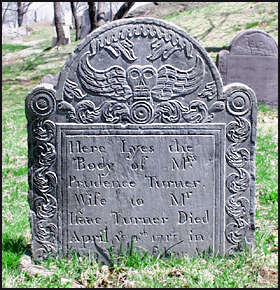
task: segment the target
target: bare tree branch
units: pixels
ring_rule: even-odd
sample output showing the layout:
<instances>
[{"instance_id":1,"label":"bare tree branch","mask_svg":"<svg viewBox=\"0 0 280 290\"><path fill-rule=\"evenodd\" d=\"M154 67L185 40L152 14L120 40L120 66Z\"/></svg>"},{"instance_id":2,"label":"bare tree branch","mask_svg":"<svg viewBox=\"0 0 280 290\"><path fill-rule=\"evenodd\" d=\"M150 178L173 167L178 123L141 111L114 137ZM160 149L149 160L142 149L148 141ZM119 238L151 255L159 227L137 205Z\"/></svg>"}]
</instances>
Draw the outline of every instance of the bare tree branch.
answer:
<instances>
[{"instance_id":1,"label":"bare tree branch","mask_svg":"<svg viewBox=\"0 0 280 290\"><path fill-rule=\"evenodd\" d=\"M27 2L29 3L24 3L23 6L23 13L25 14L28 10L29 6L34 2Z\"/></svg>"},{"instance_id":2,"label":"bare tree branch","mask_svg":"<svg viewBox=\"0 0 280 290\"><path fill-rule=\"evenodd\" d=\"M107 19L106 20L105 9L105 2L101 2L89 1L91 2L86 2L88 3L88 7L90 22L91 25L90 32L106 23ZM128 1L123 4L122 4L115 15L113 15L112 10L112 4L110 1L109 12L109 21L112 21L123 18L129 10L135 3L135 2Z\"/></svg>"},{"instance_id":3,"label":"bare tree branch","mask_svg":"<svg viewBox=\"0 0 280 290\"><path fill-rule=\"evenodd\" d=\"M5 2L7 3L7 7L5 8L4 9L2 16L2 23L4 23L5 19L5 18L7 11L11 10L10 8L9 10L10 2Z\"/></svg>"},{"instance_id":4,"label":"bare tree branch","mask_svg":"<svg viewBox=\"0 0 280 290\"><path fill-rule=\"evenodd\" d=\"M18 26L21 27L23 23L23 18L24 16L27 12L29 7L32 3L33 2L17 2L17 10Z\"/></svg>"},{"instance_id":5,"label":"bare tree branch","mask_svg":"<svg viewBox=\"0 0 280 290\"><path fill-rule=\"evenodd\" d=\"M113 20L117 20L123 18L129 10L135 3L136 2L132 2L128 1L129 2L125 2L120 8L115 15L113 19Z\"/></svg>"}]
</instances>

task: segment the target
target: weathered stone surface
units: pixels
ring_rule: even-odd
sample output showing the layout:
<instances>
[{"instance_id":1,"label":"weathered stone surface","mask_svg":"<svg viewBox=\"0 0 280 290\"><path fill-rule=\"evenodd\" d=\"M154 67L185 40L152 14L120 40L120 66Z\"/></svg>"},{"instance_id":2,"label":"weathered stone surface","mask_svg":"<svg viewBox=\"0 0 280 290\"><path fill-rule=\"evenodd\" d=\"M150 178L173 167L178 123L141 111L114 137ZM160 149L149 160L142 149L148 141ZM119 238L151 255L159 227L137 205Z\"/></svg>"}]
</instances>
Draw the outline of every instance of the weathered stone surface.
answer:
<instances>
[{"instance_id":1,"label":"weathered stone surface","mask_svg":"<svg viewBox=\"0 0 280 290\"><path fill-rule=\"evenodd\" d=\"M93 32L78 46L61 71L56 87L44 85L33 89L26 99L26 113L28 120L30 220L33 234L32 251L34 259L40 259L48 255L63 254L73 251L83 254L90 254L99 260L109 261L108 248L112 246L116 254L120 249L127 250L133 245L137 250L146 250L151 254L196 255L206 250L223 255L229 254L245 246L252 247L254 239L254 173L256 130L256 101L254 91L247 86L237 83L223 87L219 73L204 49L184 31L166 22L150 18L115 21Z\"/></svg>"},{"instance_id":2,"label":"weathered stone surface","mask_svg":"<svg viewBox=\"0 0 280 290\"><path fill-rule=\"evenodd\" d=\"M254 29L242 31L233 40L230 46L229 51L223 50L218 54L216 63L219 70L224 84L239 82L246 84L255 91L257 99L265 104L274 105L278 105L278 47L273 37L265 32Z\"/></svg>"}]
</instances>

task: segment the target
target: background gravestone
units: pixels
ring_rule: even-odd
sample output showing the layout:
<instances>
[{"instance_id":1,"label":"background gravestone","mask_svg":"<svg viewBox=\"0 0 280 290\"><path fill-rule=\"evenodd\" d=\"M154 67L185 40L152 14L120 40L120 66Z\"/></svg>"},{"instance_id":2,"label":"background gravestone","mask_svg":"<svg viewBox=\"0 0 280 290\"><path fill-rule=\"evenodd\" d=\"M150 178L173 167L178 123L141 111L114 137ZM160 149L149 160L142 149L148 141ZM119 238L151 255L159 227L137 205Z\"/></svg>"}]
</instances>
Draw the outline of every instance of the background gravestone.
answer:
<instances>
[{"instance_id":1,"label":"background gravestone","mask_svg":"<svg viewBox=\"0 0 280 290\"><path fill-rule=\"evenodd\" d=\"M235 82L240 82L245 84L252 88L255 91L257 99L265 104L274 105L274 106L278 104L278 47L273 37L262 31L253 29L241 32L234 38L229 48L229 51L225 50L220 51L217 57L216 63L221 75L224 84L227 84Z\"/></svg>"},{"instance_id":2,"label":"background gravestone","mask_svg":"<svg viewBox=\"0 0 280 290\"><path fill-rule=\"evenodd\" d=\"M34 259L41 259L48 255L65 254L74 251L80 254L92 254L96 259L109 262L108 248L113 247L115 253L134 247L138 250L146 250L151 254L197 255L205 251L225 255L241 249L245 246L252 247L254 239L254 219L255 175L254 170L256 131L256 101L254 93L248 86L236 83L223 88L219 73L205 50L183 30L166 22L150 18L135 18L137 19L115 21L94 31L78 46L61 71L57 85L47 84L36 87L26 98L26 112L28 123L30 221L32 230L32 251Z\"/></svg>"}]
</instances>

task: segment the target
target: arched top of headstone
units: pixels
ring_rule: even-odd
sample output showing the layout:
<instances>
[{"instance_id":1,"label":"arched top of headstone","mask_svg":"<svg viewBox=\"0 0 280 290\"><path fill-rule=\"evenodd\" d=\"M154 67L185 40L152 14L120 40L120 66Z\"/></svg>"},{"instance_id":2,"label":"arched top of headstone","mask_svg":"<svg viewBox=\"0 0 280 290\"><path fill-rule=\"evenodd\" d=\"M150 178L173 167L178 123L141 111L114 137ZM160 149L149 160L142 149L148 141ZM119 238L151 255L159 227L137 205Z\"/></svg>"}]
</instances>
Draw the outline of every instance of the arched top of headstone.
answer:
<instances>
[{"instance_id":1,"label":"arched top of headstone","mask_svg":"<svg viewBox=\"0 0 280 290\"><path fill-rule=\"evenodd\" d=\"M248 29L250 30L243 31L236 35L232 41L230 47L230 53L236 55L253 55L274 56L278 56L278 47L276 42L272 36L265 32L260 30L254 29Z\"/></svg>"},{"instance_id":2,"label":"arched top of headstone","mask_svg":"<svg viewBox=\"0 0 280 290\"><path fill-rule=\"evenodd\" d=\"M132 105L137 102L143 102L152 108L158 103L173 100L188 103L192 100L205 98L205 91L209 92L207 96L212 96L211 100L219 100L223 98L221 79L216 67L203 47L183 30L176 26L161 20L150 18L136 18L138 19L121 20L115 21L95 30L80 44L69 58L61 72L56 93L56 99L69 103L75 107L78 101L85 100L93 102L96 107L105 102L115 102Z\"/></svg>"}]
</instances>

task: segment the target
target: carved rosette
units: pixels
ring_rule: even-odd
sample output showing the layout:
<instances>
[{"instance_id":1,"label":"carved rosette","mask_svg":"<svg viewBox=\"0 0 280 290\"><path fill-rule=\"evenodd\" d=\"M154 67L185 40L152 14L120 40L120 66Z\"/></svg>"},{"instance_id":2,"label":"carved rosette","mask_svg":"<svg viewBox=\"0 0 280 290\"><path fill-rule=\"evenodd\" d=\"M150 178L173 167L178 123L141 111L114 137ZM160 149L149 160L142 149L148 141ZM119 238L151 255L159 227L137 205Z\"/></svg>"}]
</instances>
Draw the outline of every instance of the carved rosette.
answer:
<instances>
[{"instance_id":1,"label":"carved rosette","mask_svg":"<svg viewBox=\"0 0 280 290\"><path fill-rule=\"evenodd\" d=\"M251 117L252 102L255 102L255 95L253 91L245 85L239 84L232 84L225 87L226 107L227 111L235 119L227 123L226 131L227 143L226 160L227 164L226 191L226 200L225 209L227 214L225 234L227 243L226 252L231 255L236 251L241 250L244 246L251 247L253 242L250 231L254 229L254 222L250 209L254 208L254 201L252 198L252 178L254 178L254 172L248 170L254 166L251 163L253 159L254 151L250 151L246 148L247 142L252 142L255 137L255 127L256 125Z\"/></svg>"},{"instance_id":2,"label":"carved rosette","mask_svg":"<svg viewBox=\"0 0 280 290\"><path fill-rule=\"evenodd\" d=\"M29 167L29 185L30 189L29 193L30 213L30 219L33 239L32 241L33 255L35 259L42 259L49 255L54 256L57 251L57 222L56 218L57 208L56 190L57 184L57 177L55 172L56 150L54 143L55 131L55 123L49 119L56 109L55 91L46 87L37 87L30 93L26 99L26 114L28 119Z\"/></svg>"}]
</instances>

